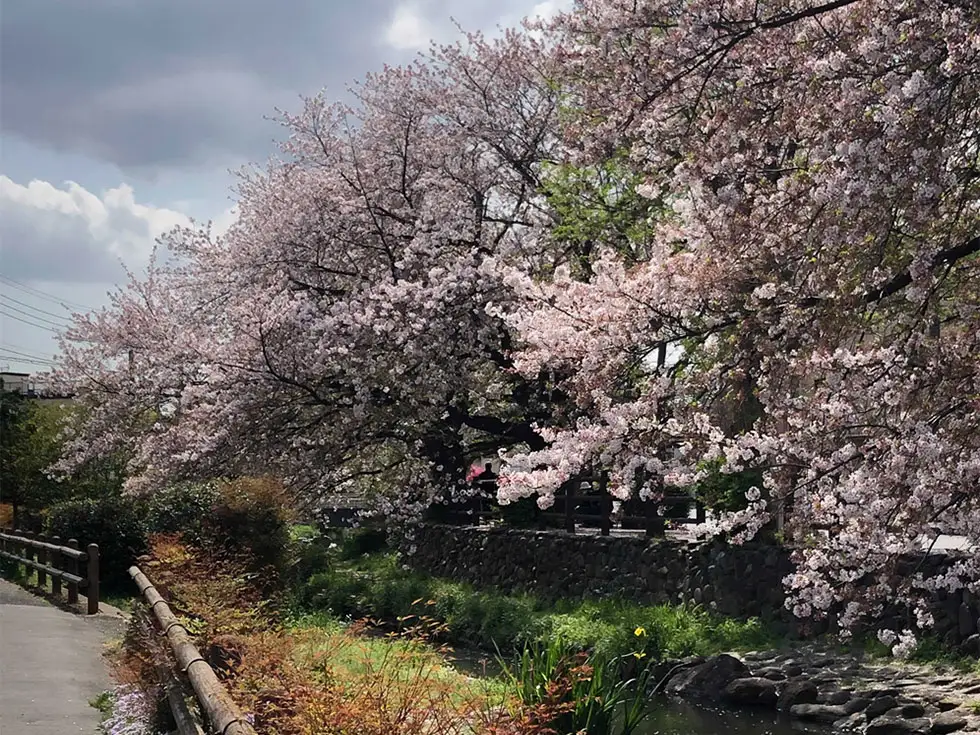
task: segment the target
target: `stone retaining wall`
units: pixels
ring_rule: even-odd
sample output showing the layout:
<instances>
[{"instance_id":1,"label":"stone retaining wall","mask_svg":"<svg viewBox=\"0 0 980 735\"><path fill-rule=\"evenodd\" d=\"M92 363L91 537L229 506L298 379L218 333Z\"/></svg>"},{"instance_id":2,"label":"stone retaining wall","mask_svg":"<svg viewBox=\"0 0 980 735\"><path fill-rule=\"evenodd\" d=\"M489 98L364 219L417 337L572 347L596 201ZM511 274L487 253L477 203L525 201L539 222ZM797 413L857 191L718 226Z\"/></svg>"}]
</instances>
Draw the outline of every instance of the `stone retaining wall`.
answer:
<instances>
[{"instance_id":1,"label":"stone retaining wall","mask_svg":"<svg viewBox=\"0 0 980 735\"><path fill-rule=\"evenodd\" d=\"M482 586L492 586L507 592L529 591L546 598L600 596L619 596L647 603L699 603L726 616L757 617L772 623L782 622L798 634L824 633L811 623L803 630L784 605L782 579L793 569L788 548L762 543L728 546L720 542L693 543L632 537L568 534L563 531L421 524L416 530L407 562L420 571ZM958 644L977 632L980 601L966 592L938 596L934 603L935 631L950 643ZM928 566L937 571L949 561L940 555L931 555Z\"/></svg>"}]
</instances>

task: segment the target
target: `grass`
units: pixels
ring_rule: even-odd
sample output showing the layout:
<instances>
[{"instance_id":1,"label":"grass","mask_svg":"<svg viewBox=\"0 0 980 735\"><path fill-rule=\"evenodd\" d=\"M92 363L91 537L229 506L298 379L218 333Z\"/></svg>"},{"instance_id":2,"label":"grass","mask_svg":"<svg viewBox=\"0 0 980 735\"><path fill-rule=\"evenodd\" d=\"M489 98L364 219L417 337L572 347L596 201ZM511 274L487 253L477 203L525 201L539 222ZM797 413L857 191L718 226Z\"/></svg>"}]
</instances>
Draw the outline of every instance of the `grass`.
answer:
<instances>
[{"instance_id":1,"label":"grass","mask_svg":"<svg viewBox=\"0 0 980 735\"><path fill-rule=\"evenodd\" d=\"M935 637L923 637L919 642L909 658L909 660L915 663L925 664L940 670L954 670L961 673L971 673L980 675L980 660L961 655L951 650Z\"/></svg>"},{"instance_id":2,"label":"grass","mask_svg":"<svg viewBox=\"0 0 980 735\"><path fill-rule=\"evenodd\" d=\"M721 617L701 607L686 605L646 605L622 599L561 600L549 602L528 594L506 594L413 572L402 566L394 554L384 552L360 553L362 548L372 548L356 535L317 539L307 534L304 539L316 562L307 565L308 575L296 585L295 606L306 613L321 611L349 619L368 617L381 620L396 628L399 617L426 613L445 625L444 640L457 645L474 646L489 651L500 649L508 655L521 650L525 645L560 638L581 649L618 657L635 651L654 660L723 652L784 648L788 642L780 626L768 624L756 618L743 620ZM980 674L980 661L960 655L934 637L924 636L908 660L941 671ZM844 647L875 657L890 658L890 650L870 635ZM640 642L632 634L637 628L645 630ZM334 542L328 551L326 541Z\"/></svg>"},{"instance_id":3,"label":"grass","mask_svg":"<svg viewBox=\"0 0 980 735\"><path fill-rule=\"evenodd\" d=\"M138 596L115 593L116 594L105 595L101 596L100 601L106 604L117 608L126 613L132 612L134 602L138 599Z\"/></svg>"},{"instance_id":4,"label":"grass","mask_svg":"<svg viewBox=\"0 0 980 735\"><path fill-rule=\"evenodd\" d=\"M34 591L37 586L37 574L36 570L26 567L20 563L5 559L0 559L0 578L18 585L30 591Z\"/></svg>"},{"instance_id":5,"label":"grass","mask_svg":"<svg viewBox=\"0 0 980 735\"><path fill-rule=\"evenodd\" d=\"M89 706L100 712L104 721L112 712L113 700L112 692L108 691L104 691L89 701Z\"/></svg>"},{"instance_id":6,"label":"grass","mask_svg":"<svg viewBox=\"0 0 980 735\"><path fill-rule=\"evenodd\" d=\"M587 655L577 652L559 637L545 643L527 646L511 665L503 664L506 680L524 706L551 705L555 711L546 724L552 731L581 733L585 735L603 735L614 732L629 735L642 723L648 712L646 686L650 669L644 669L636 679L624 678L622 661L597 654Z\"/></svg>"},{"instance_id":7,"label":"grass","mask_svg":"<svg viewBox=\"0 0 980 735\"><path fill-rule=\"evenodd\" d=\"M487 695L492 700L501 699L506 689L505 681L496 677L476 678L462 673L452 665L452 648L431 645L423 638L417 639L380 634L358 625L349 626L334 618L319 614L292 621L287 628L289 635L299 642L298 649L303 660L314 668L318 667L317 661L328 661L334 675L347 680L365 676L388 667L394 667L398 672L394 675L404 681L421 675L428 679L447 686L461 699Z\"/></svg>"},{"instance_id":8,"label":"grass","mask_svg":"<svg viewBox=\"0 0 980 735\"><path fill-rule=\"evenodd\" d=\"M393 554L376 553L345 560L338 555L328 561L328 570L313 573L301 587L295 605L305 611L328 611L343 618L375 618L396 629L407 616L426 615L442 624L441 639L453 643L512 653L531 643L561 638L573 647L613 657L636 653L655 660L724 651L779 647L784 641L781 633L754 619L744 621L722 618L696 606L647 605L612 599L547 602L530 595L510 595L490 590L478 590L469 585L414 573L402 568ZM643 636L633 635L640 628Z\"/></svg>"}]
</instances>

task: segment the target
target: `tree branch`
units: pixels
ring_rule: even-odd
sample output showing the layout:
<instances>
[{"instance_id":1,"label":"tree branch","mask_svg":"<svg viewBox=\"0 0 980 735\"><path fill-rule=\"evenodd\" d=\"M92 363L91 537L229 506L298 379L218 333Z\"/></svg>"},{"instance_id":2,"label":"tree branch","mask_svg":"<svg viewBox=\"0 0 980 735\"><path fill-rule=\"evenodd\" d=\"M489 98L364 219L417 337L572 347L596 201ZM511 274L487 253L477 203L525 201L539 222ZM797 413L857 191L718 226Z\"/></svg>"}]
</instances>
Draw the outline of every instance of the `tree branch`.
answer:
<instances>
[{"instance_id":1,"label":"tree branch","mask_svg":"<svg viewBox=\"0 0 980 735\"><path fill-rule=\"evenodd\" d=\"M508 422L493 416L471 415L453 406L449 406L448 412L451 419L470 428L495 436L511 438L528 444L534 450L545 448L545 441L533 430L529 424Z\"/></svg>"},{"instance_id":2,"label":"tree branch","mask_svg":"<svg viewBox=\"0 0 980 735\"><path fill-rule=\"evenodd\" d=\"M952 264L965 257L980 252L980 236L977 236L961 244L939 252L933 260L930 269L946 264ZM892 279L864 294L862 300L869 304L879 301L898 292L912 283L912 276L910 271L905 271Z\"/></svg>"}]
</instances>

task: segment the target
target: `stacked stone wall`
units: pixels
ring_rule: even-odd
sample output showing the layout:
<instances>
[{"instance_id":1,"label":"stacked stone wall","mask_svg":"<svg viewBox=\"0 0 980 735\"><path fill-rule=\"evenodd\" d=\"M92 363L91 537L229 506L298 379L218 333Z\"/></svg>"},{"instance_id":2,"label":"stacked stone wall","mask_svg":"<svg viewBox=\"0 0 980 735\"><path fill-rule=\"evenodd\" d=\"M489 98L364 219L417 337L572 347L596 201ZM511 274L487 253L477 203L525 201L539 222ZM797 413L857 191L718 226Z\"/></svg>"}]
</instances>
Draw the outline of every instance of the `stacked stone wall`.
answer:
<instances>
[{"instance_id":1,"label":"stacked stone wall","mask_svg":"<svg viewBox=\"0 0 980 735\"><path fill-rule=\"evenodd\" d=\"M791 631L803 635L824 632L822 627L808 623L803 627L784 606L783 578L794 569L789 548L756 542L733 547L720 542L692 543L632 536L603 536L589 533L569 534L562 531L432 524L419 525L405 559L411 566L426 573L510 592L532 592L543 598L620 597L646 603L697 603L726 616L757 617L768 622L786 625ZM950 594L938 593L933 604L935 632L949 643L958 644L977 633L980 600L965 590ZM942 571L952 557L933 553L925 560L910 560L911 565L928 576Z\"/></svg>"}]
</instances>

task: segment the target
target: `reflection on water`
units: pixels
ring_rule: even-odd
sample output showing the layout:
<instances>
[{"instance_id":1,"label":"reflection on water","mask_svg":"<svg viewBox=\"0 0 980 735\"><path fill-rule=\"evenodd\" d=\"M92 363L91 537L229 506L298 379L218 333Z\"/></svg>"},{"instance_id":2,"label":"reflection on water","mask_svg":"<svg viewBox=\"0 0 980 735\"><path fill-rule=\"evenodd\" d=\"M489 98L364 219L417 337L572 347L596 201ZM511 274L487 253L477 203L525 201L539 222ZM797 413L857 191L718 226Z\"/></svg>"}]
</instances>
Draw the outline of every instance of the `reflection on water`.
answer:
<instances>
[{"instance_id":1,"label":"reflection on water","mask_svg":"<svg viewBox=\"0 0 980 735\"><path fill-rule=\"evenodd\" d=\"M480 678L495 677L501 675L503 671L495 655L477 649L461 648L454 648L447 658L455 669L467 675Z\"/></svg>"},{"instance_id":2,"label":"reflection on water","mask_svg":"<svg viewBox=\"0 0 980 735\"><path fill-rule=\"evenodd\" d=\"M675 700L663 700L652 709L648 718L637 731L635 735L798 735L802 732L822 733L827 731L819 726L808 726L779 717L774 711L766 709L727 709L696 706Z\"/></svg>"}]
</instances>

